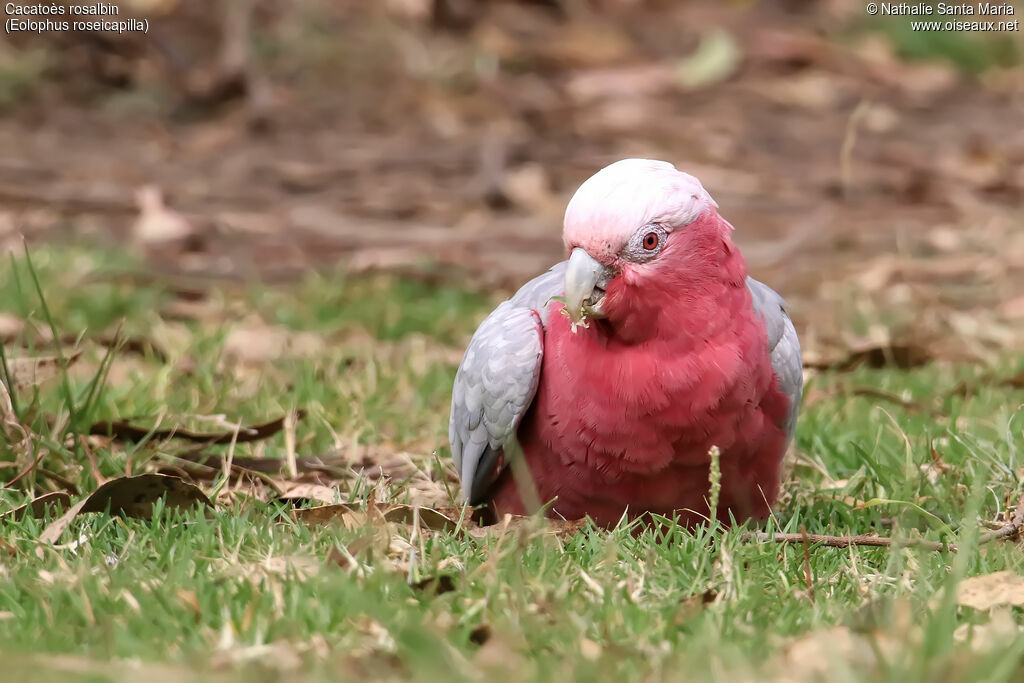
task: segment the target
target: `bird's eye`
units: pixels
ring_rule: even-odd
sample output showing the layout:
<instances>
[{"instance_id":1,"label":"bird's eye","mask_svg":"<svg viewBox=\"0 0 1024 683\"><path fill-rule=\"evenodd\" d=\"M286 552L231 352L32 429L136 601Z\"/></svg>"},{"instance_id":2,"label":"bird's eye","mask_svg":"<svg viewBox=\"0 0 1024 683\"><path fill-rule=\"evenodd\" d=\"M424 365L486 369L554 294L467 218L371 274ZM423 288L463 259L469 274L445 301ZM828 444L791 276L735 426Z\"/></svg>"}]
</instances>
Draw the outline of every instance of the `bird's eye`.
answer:
<instances>
[{"instance_id":1,"label":"bird's eye","mask_svg":"<svg viewBox=\"0 0 1024 683\"><path fill-rule=\"evenodd\" d=\"M651 251L655 250L658 246L659 242L659 234L655 232L651 232L646 234L643 240L643 248L646 250Z\"/></svg>"}]
</instances>

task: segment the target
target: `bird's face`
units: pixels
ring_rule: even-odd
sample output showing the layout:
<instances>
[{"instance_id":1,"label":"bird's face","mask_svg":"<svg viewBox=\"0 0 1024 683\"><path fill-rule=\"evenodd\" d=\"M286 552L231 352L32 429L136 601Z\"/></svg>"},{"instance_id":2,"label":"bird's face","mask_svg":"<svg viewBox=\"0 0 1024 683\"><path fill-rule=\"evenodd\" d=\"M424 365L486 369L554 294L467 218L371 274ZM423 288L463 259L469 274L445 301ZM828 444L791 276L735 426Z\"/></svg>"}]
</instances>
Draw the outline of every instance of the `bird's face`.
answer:
<instances>
[{"instance_id":1,"label":"bird's face","mask_svg":"<svg viewBox=\"0 0 1024 683\"><path fill-rule=\"evenodd\" d=\"M567 207L563 235L569 258L565 278L565 310L575 324L586 318L616 318L624 316L641 303L645 293L673 278L692 256L696 227L716 222L715 203L695 178L679 171L666 162L630 159L614 163L595 174L580 187Z\"/></svg>"}]
</instances>

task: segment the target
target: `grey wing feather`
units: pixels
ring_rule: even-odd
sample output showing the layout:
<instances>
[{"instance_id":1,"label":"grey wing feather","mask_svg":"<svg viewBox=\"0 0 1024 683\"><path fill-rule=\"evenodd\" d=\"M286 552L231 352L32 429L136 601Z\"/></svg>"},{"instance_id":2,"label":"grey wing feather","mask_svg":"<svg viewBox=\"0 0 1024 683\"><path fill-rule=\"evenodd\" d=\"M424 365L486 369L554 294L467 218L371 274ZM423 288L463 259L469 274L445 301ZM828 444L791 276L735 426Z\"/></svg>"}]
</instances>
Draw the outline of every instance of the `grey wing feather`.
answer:
<instances>
[{"instance_id":1,"label":"grey wing feather","mask_svg":"<svg viewBox=\"0 0 1024 683\"><path fill-rule=\"evenodd\" d=\"M785 425L788 436L792 438L795 428L802 396L803 372L801 349L795 329L785 309L786 304L780 295L766 285L748 276L747 285L752 295L753 306L765 321L772 364L781 388L790 400L790 409Z\"/></svg>"},{"instance_id":2,"label":"grey wing feather","mask_svg":"<svg viewBox=\"0 0 1024 683\"><path fill-rule=\"evenodd\" d=\"M564 290L564 261L525 285L512 298L499 305L481 324L470 341L454 381L449 433L453 460L468 501L472 504L478 503L501 472L503 450L515 436L516 429L532 402L540 380L544 330L548 315L547 302Z\"/></svg>"}]
</instances>

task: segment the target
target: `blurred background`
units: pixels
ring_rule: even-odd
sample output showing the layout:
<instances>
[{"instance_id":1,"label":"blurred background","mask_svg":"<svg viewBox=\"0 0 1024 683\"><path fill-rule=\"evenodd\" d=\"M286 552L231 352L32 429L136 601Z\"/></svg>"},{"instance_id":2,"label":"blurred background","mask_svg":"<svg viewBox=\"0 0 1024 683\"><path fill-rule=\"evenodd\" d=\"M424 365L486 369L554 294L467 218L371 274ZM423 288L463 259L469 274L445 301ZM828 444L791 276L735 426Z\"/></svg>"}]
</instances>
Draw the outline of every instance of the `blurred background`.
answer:
<instances>
[{"instance_id":1,"label":"blurred background","mask_svg":"<svg viewBox=\"0 0 1024 683\"><path fill-rule=\"evenodd\" d=\"M846 0L698 1L642 0L121 0L119 18L148 18L149 33L60 32L7 34L0 52L0 243L20 253L22 241L131 249L148 264L136 276L159 275L184 292L218 281L286 282L318 269L391 270L415 281L447 283L482 291L507 291L561 258L560 223L565 203L581 181L606 164L629 155L665 159L700 178L733 224L754 276L766 280L789 300L813 364L847 353L880 353L909 363L940 354L986 356L1024 347L1024 32L913 31L908 16L868 16L864 3Z\"/></svg>"}]
</instances>

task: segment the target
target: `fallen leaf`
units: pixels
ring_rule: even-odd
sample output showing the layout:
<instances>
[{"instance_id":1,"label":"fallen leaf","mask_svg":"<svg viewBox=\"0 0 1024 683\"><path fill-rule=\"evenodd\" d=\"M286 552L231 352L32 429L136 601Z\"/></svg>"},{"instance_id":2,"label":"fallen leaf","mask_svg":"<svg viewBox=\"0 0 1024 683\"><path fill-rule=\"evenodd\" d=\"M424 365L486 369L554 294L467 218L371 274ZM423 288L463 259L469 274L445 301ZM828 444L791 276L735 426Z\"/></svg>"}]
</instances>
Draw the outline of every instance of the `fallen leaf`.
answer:
<instances>
[{"instance_id":1,"label":"fallen leaf","mask_svg":"<svg viewBox=\"0 0 1024 683\"><path fill-rule=\"evenodd\" d=\"M474 31L474 42L487 53L493 55L503 62L530 63L543 67L560 69L610 66L630 62L637 52L632 39L620 24L578 18L573 21L556 24L532 21L530 13L517 12L506 4L505 11L498 11Z\"/></svg>"},{"instance_id":2,"label":"fallen leaf","mask_svg":"<svg viewBox=\"0 0 1024 683\"><path fill-rule=\"evenodd\" d=\"M458 527L457 522L449 518L440 512L429 508L418 508L406 505L395 505L388 508L383 514L384 519L391 522L413 525L418 521L421 528L437 531L453 531Z\"/></svg>"},{"instance_id":3,"label":"fallen leaf","mask_svg":"<svg viewBox=\"0 0 1024 683\"><path fill-rule=\"evenodd\" d=\"M25 323L21 318L8 313L0 313L0 341L7 342L15 339L21 334L25 327Z\"/></svg>"},{"instance_id":4,"label":"fallen leaf","mask_svg":"<svg viewBox=\"0 0 1024 683\"><path fill-rule=\"evenodd\" d=\"M45 517L47 510L51 508L59 512L63 512L71 505L70 496L65 492L59 491L42 495L29 502L0 515L0 521L7 520L18 521L23 518L26 513L31 513L33 517L38 519Z\"/></svg>"},{"instance_id":5,"label":"fallen leaf","mask_svg":"<svg viewBox=\"0 0 1024 683\"><path fill-rule=\"evenodd\" d=\"M290 514L293 520L311 526L323 526L333 523L341 523L349 527L356 513L360 512L358 507L350 504L333 504L311 508L294 510Z\"/></svg>"},{"instance_id":6,"label":"fallen leaf","mask_svg":"<svg viewBox=\"0 0 1024 683\"><path fill-rule=\"evenodd\" d=\"M233 642L229 645L218 650L210 659L211 665L214 669L232 667L237 668L243 664L258 662L265 668L276 672L293 671L302 667L303 661L300 653L306 648L301 644L293 644L283 640L273 642L249 645L237 645Z\"/></svg>"},{"instance_id":7,"label":"fallen leaf","mask_svg":"<svg viewBox=\"0 0 1024 683\"><path fill-rule=\"evenodd\" d=\"M151 357L159 363L166 363L169 359L169 355L163 347L150 338L140 335L120 336L116 335L103 335L96 337L90 337L89 340L104 347L115 348L123 352L130 353L145 357ZM63 338L62 341L66 343L74 341L70 338Z\"/></svg>"},{"instance_id":8,"label":"fallen leaf","mask_svg":"<svg viewBox=\"0 0 1024 683\"><path fill-rule=\"evenodd\" d=\"M676 76L684 88L692 90L710 86L724 81L734 74L738 68L742 57L740 46L732 35L725 30L717 29L704 34L696 51L680 63L676 70Z\"/></svg>"},{"instance_id":9,"label":"fallen leaf","mask_svg":"<svg viewBox=\"0 0 1024 683\"><path fill-rule=\"evenodd\" d=\"M1013 641L1020 636L1022 629L1015 620L1011 608L993 610L990 619L983 623L961 623L955 630L953 635L955 642L966 643L976 652L982 652L998 650L1002 651L1011 646Z\"/></svg>"},{"instance_id":10,"label":"fallen leaf","mask_svg":"<svg viewBox=\"0 0 1024 683\"><path fill-rule=\"evenodd\" d=\"M491 627L487 624L481 624L472 630L469 635L470 642L479 646L486 644L491 638L493 633Z\"/></svg>"},{"instance_id":11,"label":"fallen leaf","mask_svg":"<svg viewBox=\"0 0 1024 683\"><path fill-rule=\"evenodd\" d=\"M110 514L123 514L130 517L150 519L153 503L163 498L166 507L170 509L187 509L199 505L214 506L208 497L196 486L176 477L152 473L114 479L101 486L86 499L82 512L103 512L109 507Z\"/></svg>"},{"instance_id":12,"label":"fallen leaf","mask_svg":"<svg viewBox=\"0 0 1024 683\"><path fill-rule=\"evenodd\" d=\"M432 595L439 595L457 590L452 576L447 574L443 574L438 576L425 578L419 581L411 583L410 586L416 590Z\"/></svg>"},{"instance_id":13,"label":"fallen leaf","mask_svg":"<svg viewBox=\"0 0 1024 683\"><path fill-rule=\"evenodd\" d=\"M142 245L160 244L185 240L196 234L193 226L180 214L167 207L164 202L162 191L156 186L148 185L138 189L136 193L136 202L139 209L139 215L132 227L133 237Z\"/></svg>"},{"instance_id":14,"label":"fallen leaf","mask_svg":"<svg viewBox=\"0 0 1024 683\"><path fill-rule=\"evenodd\" d=\"M587 519L568 520L539 518L506 514L503 520L495 524L487 526L475 526L467 528L469 535L478 538L484 538L496 534L514 533L534 531L563 538L574 535L587 525Z\"/></svg>"},{"instance_id":15,"label":"fallen leaf","mask_svg":"<svg viewBox=\"0 0 1024 683\"><path fill-rule=\"evenodd\" d=\"M998 385L1017 389L1024 389L1024 370L1014 375L996 380Z\"/></svg>"},{"instance_id":16,"label":"fallen leaf","mask_svg":"<svg viewBox=\"0 0 1024 683\"><path fill-rule=\"evenodd\" d=\"M386 0L385 7L390 15L406 20L417 21L426 21L430 19L433 8L433 4L432 0Z\"/></svg>"},{"instance_id":17,"label":"fallen leaf","mask_svg":"<svg viewBox=\"0 0 1024 683\"><path fill-rule=\"evenodd\" d=\"M629 60L635 54L635 48L627 33L623 31L621 26L587 21L573 21L558 27L558 35L549 40L540 41L539 56L561 65L571 67L594 67L616 65Z\"/></svg>"},{"instance_id":18,"label":"fallen leaf","mask_svg":"<svg viewBox=\"0 0 1024 683\"><path fill-rule=\"evenodd\" d=\"M223 470L226 458L222 455L216 453L196 452L195 449L167 456L172 460L184 465L190 476L198 478L211 479L219 475ZM296 462L299 473L316 473L323 472L341 476L348 468L350 462L342 456L331 457L310 456L297 458ZM235 455L231 460L232 467L265 474L278 474L283 472L287 466L285 460L276 458Z\"/></svg>"},{"instance_id":19,"label":"fallen leaf","mask_svg":"<svg viewBox=\"0 0 1024 683\"><path fill-rule=\"evenodd\" d=\"M50 524L39 536L40 544L49 545L55 543L74 519L81 513L108 511L112 514L119 514L142 519L151 519L153 503L163 498L168 509L187 509L200 505L214 507L208 497L196 486L176 477L160 474L149 473L130 477L123 477L106 482L86 498L78 502ZM42 546L36 550L38 555L42 556Z\"/></svg>"},{"instance_id":20,"label":"fallen leaf","mask_svg":"<svg viewBox=\"0 0 1024 683\"><path fill-rule=\"evenodd\" d=\"M168 439L175 438L210 445L251 442L268 438L280 431L284 427L285 416L265 423L249 426L241 426L237 432L196 433L176 428L157 430L136 426L124 421L108 421L95 423L90 428L90 435L107 436L120 441L137 442L147 439ZM300 409L296 414L296 419L303 417L305 413Z\"/></svg>"},{"instance_id":21,"label":"fallen leaf","mask_svg":"<svg viewBox=\"0 0 1024 683\"><path fill-rule=\"evenodd\" d=\"M1011 570L1005 570L1000 572L965 578L959 585L957 591L957 600L960 605L983 611L1002 606L1024 607L1024 578Z\"/></svg>"},{"instance_id":22,"label":"fallen leaf","mask_svg":"<svg viewBox=\"0 0 1024 683\"><path fill-rule=\"evenodd\" d=\"M940 417L944 415L942 411L928 407L925 403L918 401L873 387L867 386L856 386L847 388L842 392L850 396L859 396L876 399L893 403L908 411L917 412L927 412L936 417Z\"/></svg>"},{"instance_id":23,"label":"fallen leaf","mask_svg":"<svg viewBox=\"0 0 1024 683\"><path fill-rule=\"evenodd\" d=\"M678 610L675 617L675 624L681 626L694 616L704 610L706 606L714 602L718 595L717 591L712 589L708 589L699 594L693 595L680 601Z\"/></svg>"},{"instance_id":24,"label":"fallen leaf","mask_svg":"<svg viewBox=\"0 0 1024 683\"><path fill-rule=\"evenodd\" d=\"M283 492L277 499L295 504L307 501L312 501L328 505L332 505L338 502L340 493L338 489L318 484L300 483L289 486L287 485L283 488Z\"/></svg>"},{"instance_id":25,"label":"fallen leaf","mask_svg":"<svg viewBox=\"0 0 1024 683\"><path fill-rule=\"evenodd\" d=\"M323 352L326 347L326 342L322 336L311 332L298 332L274 325L268 325L260 320L253 318L232 329L224 341L223 350L225 358L242 364L255 365L277 361L286 358L296 358L311 357Z\"/></svg>"},{"instance_id":26,"label":"fallen leaf","mask_svg":"<svg viewBox=\"0 0 1024 683\"><path fill-rule=\"evenodd\" d=\"M355 569L358 564L354 559L354 555L346 548L344 552L336 546L332 546L328 554L327 561L328 565L333 565L347 571Z\"/></svg>"},{"instance_id":27,"label":"fallen leaf","mask_svg":"<svg viewBox=\"0 0 1024 683\"><path fill-rule=\"evenodd\" d=\"M7 439L11 443L17 443L27 439L24 429L20 424L15 413L11 397L4 382L0 380L0 423Z\"/></svg>"},{"instance_id":28,"label":"fallen leaf","mask_svg":"<svg viewBox=\"0 0 1024 683\"><path fill-rule=\"evenodd\" d=\"M662 94L677 87L673 67L669 64L658 63L587 70L571 77L566 86L566 90L571 98L580 105L589 104L599 100L618 99L633 99Z\"/></svg>"},{"instance_id":29,"label":"fallen leaf","mask_svg":"<svg viewBox=\"0 0 1024 683\"><path fill-rule=\"evenodd\" d=\"M180 588L175 592L178 598L193 614L197 621L202 617L202 611L198 597L195 592L184 588Z\"/></svg>"},{"instance_id":30,"label":"fallen leaf","mask_svg":"<svg viewBox=\"0 0 1024 683\"><path fill-rule=\"evenodd\" d=\"M454 531L458 526L457 522L438 511L428 508L418 508L407 505L382 505L369 508L363 505L349 504L333 504L323 506L291 511L292 518L307 525L318 526L339 522L350 528L364 524L369 519L377 517L383 522L412 526L418 520L420 528L437 531Z\"/></svg>"},{"instance_id":31,"label":"fallen leaf","mask_svg":"<svg viewBox=\"0 0 1024 683\"><path fill-rule=\"evenodd\" d=\"M881 656L889 654L897 647L897 643L886 634L879 634L874 638L867 637L843 626L838 626L825 630L813 631L789 644L785 649L781 665L783 669L792 672L801 672L802 676L796 680L806 681L829 680L828 674L835 670L836 663L842 663L847 667L856 664L873 669L878 666Z\"/></svg>"},{"instance_id":32,"label":"fallen leaf","mask_svg":"<svg viewBox=\"0 0 1024 683\"><path fill-rule=\"evenodd\" d=\"M592 662L598 660L602 653L602 647L596 642L587 638L583 638L580 642L580 652L584 659Z\"/></svg>"},{"instance_id":33,"label":"fallen leaf","mask_svg":"<svg viewBox=\"0 0 1024 683\"><path fill-rule=\"evenodd\" d=\"M932 350L915 342L892 342L887 344L872 344L849 349L845 355L831 358L809 358L804 360L804 367L810 369L848 371L864 365L874 368L892 367L907 368L919 367L933 361L935 356Z\"/></svg>"},{"instance_id":34,"label":"fallen leaf","mask_svg":"<svg viewBox=\"0 0 1024 683\"><path fill-rule=\"evenodd\" d=\"M10 383L9 389L13 391L40 384L59 375L62 369L66 369L76 362L82 354L82 350L77 349L63 356L63 360L58 356L7 357L7 370Z\"/></svg>"},{"instance_id":35,"label":"fallen leaf","mask_svg":"<svg viewBox=\"0 0 1024 683\"><path fill-rule=\"evenodd\" d=\"M809 71L805 73L789 74L771 79L765 79L755 82L753 86L758 94L777 105L789 108L797 108L817 113L829 112L840 101L843 94L833 74L823 71Z\"/></svg>"}]
</instances>

